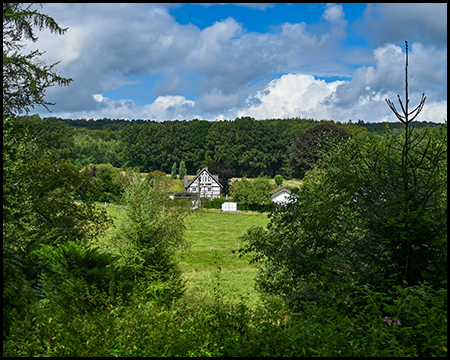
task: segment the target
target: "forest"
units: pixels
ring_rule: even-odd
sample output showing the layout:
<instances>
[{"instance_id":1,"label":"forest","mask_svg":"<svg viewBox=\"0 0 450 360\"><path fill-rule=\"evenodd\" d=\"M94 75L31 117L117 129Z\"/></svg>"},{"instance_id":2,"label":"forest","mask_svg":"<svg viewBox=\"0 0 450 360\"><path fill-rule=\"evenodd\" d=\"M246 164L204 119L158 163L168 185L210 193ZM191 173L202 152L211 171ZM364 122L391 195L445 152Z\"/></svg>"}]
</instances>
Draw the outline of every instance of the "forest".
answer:
<instances>
[{"instance_id":1,"label":"forest","mask_svg":"<svg viewBox=\"0 0 450 360\"><path fill-rule=\"evenodd\" d=\"M69 86L72 79L59 76L53 66L40 63L41 52L21 53L24 39L36 41L35 29L45 28L59 36L66 31L34 4L3 3L3 357L32 356L311 356L447 356L447 125L413 121L425 105L426 96L409 112L407 90L399 112L391 101L386 102L399 120L394 124L337 123L310 119L279 119L257 120L250 118L213 122L198 120L156 123L152 121L41 119L38 115L19 116L36 105L53 106L45 99L45 90L52 85ZM246 199L255 193L257 183L266 190L270 178L282 185L283 178L300 179L295 201L263 213L230 214L191 208L191 199L170 199L169 194L182 184L174 170L182 162L190 175L207 165L230 177L244 177L230 187L230 195ZM210 276L193 292L187 275L200 273L200 263L206 263ZM234 267L233 290L224 270L231 263ZM252 288L252 300L242 294ZM212 248L226 244L221 253Z\"/></svg>"},{"instance_id":2,"label":"forest","mask_svg":"<svg viewBox=\"0 0 450 360\"><path fill-rule=\"evenodd\" d=\"M248 117L238 118L232 121L222 121L192 120L159 122L147 120L123 120L117 119L81 120L60 119L51 117L40 119L38 115L18 117L18 121L28 124L28 130L54 148L64 146L75 163L83 165L94 164L110 164L118 168L134 167L143 172L162 171L169 174L174 163L184 161L189 174L194 174L212 161L227 165L233 170L236 177L250 177L267 176L271 178L280 173L284 178L292 178L292 170L289 165L289 158L291 146L300 133L310 129L319 124L330 124L335 128L340 127L350 132L355 136L363 137L370 133L382 135L387 125L394 132L401 129L401 123L368 123L342 124L329 120L301 119L303 118L258 120ZM423 121L413 124L417 129L441 126L437 123Z\"/></svg>"}]
</instances>

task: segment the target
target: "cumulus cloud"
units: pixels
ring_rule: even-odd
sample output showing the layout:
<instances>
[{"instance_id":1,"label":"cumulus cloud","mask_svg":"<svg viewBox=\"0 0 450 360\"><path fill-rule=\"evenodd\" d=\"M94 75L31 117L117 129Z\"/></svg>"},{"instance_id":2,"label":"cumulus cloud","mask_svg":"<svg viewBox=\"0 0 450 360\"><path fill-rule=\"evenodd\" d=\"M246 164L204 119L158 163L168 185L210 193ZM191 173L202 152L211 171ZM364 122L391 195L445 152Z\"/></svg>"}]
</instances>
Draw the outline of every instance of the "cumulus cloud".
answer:
<instances>
[{"instance_id":1,"label":"cumulus cloud","mask_svg":"<svg viewBox=\"0 0 450 360\"><path fill-rule=\"evenodd\" d=\"M181 4L123 4L79 3L59 4L47 3L43 9L63 27L69 26L67 34L61 37L46 33L39 33L39 42L33 46L47 50L46 59L49 64L61 60L57 68L63 76L72 77L75 81L68 87L48 88L47 99L55 104L53 116L98 118L107 117L156 119L161 120L203 118L218 119L249 115L256 118L303 117L344 121L361 118L370 122L390 117L384 98L394 99L404 91L404 50L401 46L404 40L410 40L410 80L411 102L424 91L428 98L423 114L441 119L446 118L447 76L446 22L446 4L369 4L359 25L361 35L365 34L375 46L371 49L345 44L347 27L343 5L328 4L324 7L319 26L302 21L281 23L264 33L250 32L232 17L219 21L203 29L191 24L182 25L172 17L169 10ZM116 96L112 95L117 88L141 93L138 100L125 100L125 91ZM262 10L274 4L255 4Z\"/></svg>"},{"instance_id":2,"label":"cumulus cloud","mask_svg":"<svg viewBox=\"0 0 450 360\"><path fill-rule=\"evenodd\" d=\"M419 42L446 46L447 40L447 3L370 3L364 11L364 16L359 25L361 29L376 46L391 42L396 43L414 39Z\"/></svg>"},{"instance_id":3,"label":"cumulus cloud","mask_svg":"<svg viewBox=\"0 0 450 360\"><path fill-rule=\"evenodd\" d=\"M323 18L331 22L336 22L342 20L344 16L344 12L342 6L342 5L331 4L327 4L327 8L323 14Z\"/></svg>"},{"instance_id":4,"label":"cumulus cloud","mask_svg":"<svg viewBox=\"0 0 450 360\"><path fill-rule=\"evenodd\" d=\"M360 103L362 98L376 101L378 96L383 96L391 93L404 95L405 79L405 51L395 44L389 44L376 48L373 52L375 66L363 67L358 68L350 81L337 86L334 102L337 107L342 108ZM418 97L420 93L426 92L431 87L436 90L427 95L431 101L440 101L447 98L446 81L446 50L440 51L433 48L428 48L420 44L413 44L409 52L408 82L410 95Z\"/></svg>"},{"instance_id":5,"label":"cumulus cloud","mask_svg":"<svg viewBox=\"0 0 450 360\"><path fill-rule=\"evenodd\" d=\"M329 118L330 115L329 106L323 101L335 92L336 88L343 81L337 81L328 83L323 80L317 79L313 76L300 74L287 74L270 82L266 88L247 100L248 108L238 111L238 116L250 116L261 119L270 118L278 118L280 113L285 117L295 117L318 118L318 119Z\"/></svg>"}]
</instances>

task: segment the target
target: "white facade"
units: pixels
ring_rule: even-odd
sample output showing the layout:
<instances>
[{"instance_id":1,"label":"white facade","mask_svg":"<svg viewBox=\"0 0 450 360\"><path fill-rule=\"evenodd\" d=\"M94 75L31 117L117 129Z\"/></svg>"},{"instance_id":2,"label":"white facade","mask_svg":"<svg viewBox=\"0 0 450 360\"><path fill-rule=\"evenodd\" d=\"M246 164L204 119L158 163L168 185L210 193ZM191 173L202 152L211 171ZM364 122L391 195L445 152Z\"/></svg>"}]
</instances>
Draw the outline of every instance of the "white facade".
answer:
<instances>
[{"instance_id":1,"label":"white facade","mask_svg":"<svg viewBox=\"0 0 450 360\"><path fill-rule=\"evenodd\" d=\"M292 191L286 188L284 188L271 195L271 197L272 201L277 204L280 205L284 205L291 202L295 201L297 199L297 195L293 194Z\"/></svg>"},{"instance_id":2,"label":"white facade","mask_svg":"<svg viewBox=\"0 0 450 360\"><path fill-rule=\"evenodd\" d=\"M189 182L186 186L186 190L188 193L199 194L199 197L203 197L211 199L219 197L221 192L222 186L218 180L218 176L210 174L207 167L205 167L198 173L196 177Z\"/></svg>"}]
</instances>

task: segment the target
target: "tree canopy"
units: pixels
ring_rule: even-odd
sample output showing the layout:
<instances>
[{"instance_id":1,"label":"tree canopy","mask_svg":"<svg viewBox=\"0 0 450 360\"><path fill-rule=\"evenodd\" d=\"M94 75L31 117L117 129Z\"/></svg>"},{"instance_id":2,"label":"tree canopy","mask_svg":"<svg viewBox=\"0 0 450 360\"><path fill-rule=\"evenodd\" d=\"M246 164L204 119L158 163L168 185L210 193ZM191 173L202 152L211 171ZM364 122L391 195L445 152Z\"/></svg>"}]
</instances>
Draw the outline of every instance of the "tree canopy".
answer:
<instances>
[{"instance_id":1,"label":"tree canopy","mask_svg":"<svg viewBox=\"0 0 450 360\"><path fill-rule=\"evenodd\" d=\"M44 52L36 50L24 55L21 51L25 46L24 41L36 42L38 39L33 28L40 30L47 29L51 32L60 35L64 34L67 29L60 27L54 19L49 16L39 12L40 5L19 3L3 3L3 96L4 112L18 114L27 112L36 105L41 105L48 109L48 105L54 105L45 99L45 93L47 88L54 85L67 85L73 80L57 75L53 68L59 63L44 66L39 58Z\"/></svg>"},{"instance_id":2,"label":"tree canopy","mask_svg":"<svg viewBox=\"0 0 450 360\"><path fill-rule=\"evenodd\" d=\"M324 122L323 123L319 123L310 129L299 133L297 137L293 142L290 148L289 163L291 170L291 175L296 178L302 179L307 171L311 170L317 163L320 157L332 149L338 142L347 140L349 136L349 131L332 123Z\"/></svg>"}]
</instances>

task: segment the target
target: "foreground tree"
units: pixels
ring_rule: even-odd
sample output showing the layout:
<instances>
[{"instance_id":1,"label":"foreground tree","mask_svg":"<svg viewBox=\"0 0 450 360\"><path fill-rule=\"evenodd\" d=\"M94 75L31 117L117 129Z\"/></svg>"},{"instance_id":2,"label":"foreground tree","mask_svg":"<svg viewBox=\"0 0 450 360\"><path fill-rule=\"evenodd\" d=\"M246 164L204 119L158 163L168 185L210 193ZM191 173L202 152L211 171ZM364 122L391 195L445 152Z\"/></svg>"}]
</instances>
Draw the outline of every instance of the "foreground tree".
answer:
<instances>
[{"instance_id":1,"label":"foreground tree","mask_svg":"<svg viewBox=\"0 0 450 360\"><path fill-rule=\"evenodd\" d=\"M55 105L43 99L47 88L54 85L68 85L73 79L58 76L53 69L58 63L50 65L43 65L39 57L45 53L38 50L31 51L28 55L21 52L24 47L23 40L36 42L38 39L34 32L34 26L40 30L46 29L61 36L68 30L59 26L54 19L47 15L40 13L38 9L41 5L30 4L25 6L24 3L3 3L3 104L7 105L4 111L16 114L27 112L36 105L40 105L48 109L48 105Z\"/></svg>"},{"instance_id":2,"label":"foreground tree","mask_svg":"<svg viewBox=\"0 0 450 360\"><path fill-rule=\"evenodd\" d=\"M146 180L141 178L139 174L135 174L125 188L124 195L124 201L126 206L127 220L118 235L116 240L120 245L121 260L119 262L121 266L133 268L135 279L140 281L141 295L145 295L149 300L172 300L181 296L184 292L184 283L181 277L182 272L174 256L175 251L188 246L183 236L185 231L184 220L190 210L190 199L173 200L168 197L168 178L159 177L157 187L153 188ZM167 187L161 183L166 182Z\"/></svg>"},{"instance_id":3,"label":"foreground tree","mask_svg":"<svg viewBox=\"0 0 450 360\"><path fill-rule=\"evenodd\" d=\"M54 65L44 67L38 58L43 53L36 50L25 56L19 51L25 46L20 43L24 40L36 41L34 26L40 30L47 28L59 34L65 33L51 17L39 13L32 4L25 6L20 3L4 3L3 8L3 266L3 336L7 337L12 319L20 322L29 307L38 302L36 295L42 296L42 284L39 279L42 272L42 262L37 254L44 247L55 248L70 240L82 245L103 231L107 225L105 213L96 209L85 197L88 190L95 182L89 171L84 171L66 158L67 153L54 143L49 148L45 127L39 126L42 131L34 132L38 127L30 127L34 121L24 123L18 120L16 115L36 105L47 107L50 103L45 101L44 97L46 88L55 84L66 85L72 80L60 77L53 72ZM85 201L80 204L76 203L76 199Z\"/></svg>"},{"instance_id":4,"label":"foreground tree","mask_svg":"<svg viewBox=\"0 0 450 360\"><path fill-rule=\"evenodd\" d=\"M447 137L444 124L440 134L429 134L427 130L415 131L412 121L420 111L425 101L425 97L411 113L401 102L403 115L398 117L406 127L404 133L394 134L388 129L382 139L372 137L362 144L353 140L338 146L324 156L317 167L306 173L297 202L276 210L271 215L271 221L267 229L252 228L245 237L248 242L244 252L255 252L255 258L261 265L258 284L263 291L283 296L287 300L300 298L293 296L298 289L307 285L311 296L319 290L326 293L349 291L344 285L358 283L372 285L381 291L389 291L395 286L412 286L426 282L437 288L447 279Z\"/></svg>"}]
</instances>

